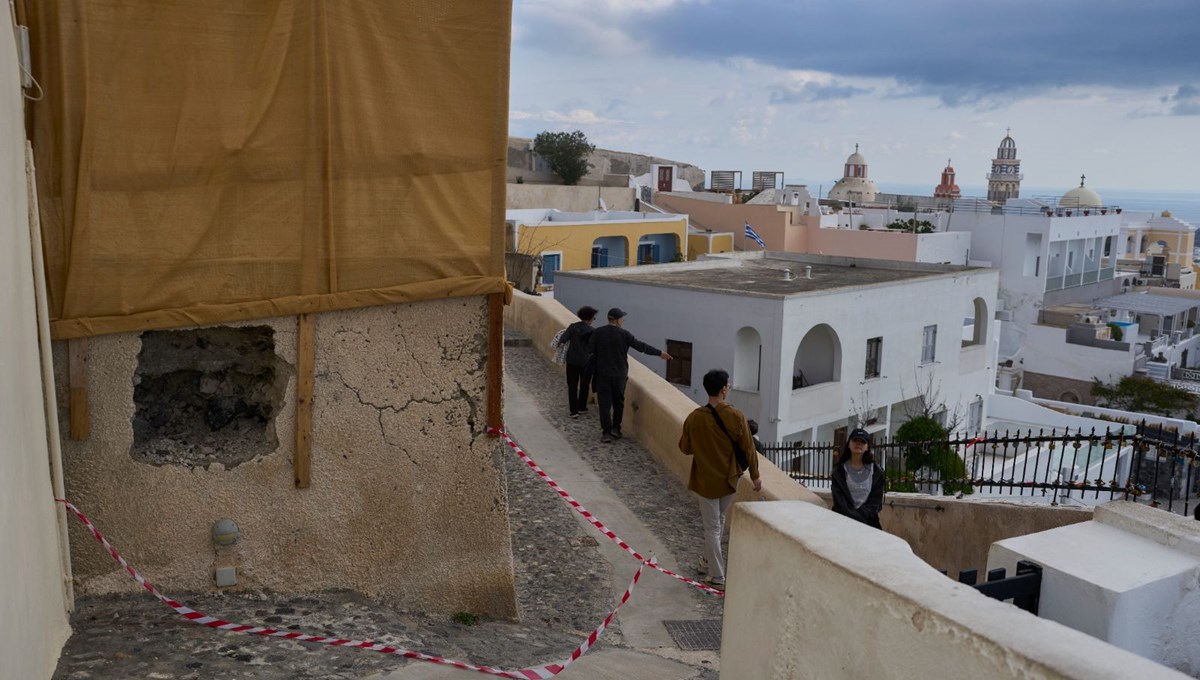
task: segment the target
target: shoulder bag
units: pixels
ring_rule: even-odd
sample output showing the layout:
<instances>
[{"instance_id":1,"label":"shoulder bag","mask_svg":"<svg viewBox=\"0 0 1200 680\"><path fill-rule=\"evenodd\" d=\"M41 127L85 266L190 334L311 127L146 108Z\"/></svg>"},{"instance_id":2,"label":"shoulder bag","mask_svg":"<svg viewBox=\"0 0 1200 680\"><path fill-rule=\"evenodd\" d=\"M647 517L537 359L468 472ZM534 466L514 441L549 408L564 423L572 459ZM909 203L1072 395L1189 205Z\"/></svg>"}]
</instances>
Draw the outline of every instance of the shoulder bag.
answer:
<instances>
[{"instance_id":1,"label":"shoulder bag","mask_svg":"<svg viewBox=\"0 0 1200 680\"><path fill-rule=\"evenodd\" d=\"M712 414L722 432L728 437L732 445L736 460L741 470L749 469L749 464L746 454L737 441L729 432L717 411L711 404L707 404L706 406Z\"/></svg>"}]
</instances>

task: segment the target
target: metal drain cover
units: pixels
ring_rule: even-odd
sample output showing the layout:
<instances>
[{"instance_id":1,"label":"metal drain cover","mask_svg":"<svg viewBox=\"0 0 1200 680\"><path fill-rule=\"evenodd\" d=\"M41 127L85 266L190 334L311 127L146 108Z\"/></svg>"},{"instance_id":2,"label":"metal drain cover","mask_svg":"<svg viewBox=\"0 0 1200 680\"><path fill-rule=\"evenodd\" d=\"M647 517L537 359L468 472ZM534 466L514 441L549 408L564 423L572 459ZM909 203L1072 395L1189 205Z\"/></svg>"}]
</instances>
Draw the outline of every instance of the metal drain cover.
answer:
<instances>
[{"instance_id":1,"label":"metal drain cover","mask_svg":"<svg viewBox=\"0 0 1200 680\"><path fill-rule=\"evenodd\" d=\"M663 624L676 644L681 650L690 651L720 650L721 641L722 619L704 619L702 620L685 620L663 621Z\"/></svg>"}]
</instances>

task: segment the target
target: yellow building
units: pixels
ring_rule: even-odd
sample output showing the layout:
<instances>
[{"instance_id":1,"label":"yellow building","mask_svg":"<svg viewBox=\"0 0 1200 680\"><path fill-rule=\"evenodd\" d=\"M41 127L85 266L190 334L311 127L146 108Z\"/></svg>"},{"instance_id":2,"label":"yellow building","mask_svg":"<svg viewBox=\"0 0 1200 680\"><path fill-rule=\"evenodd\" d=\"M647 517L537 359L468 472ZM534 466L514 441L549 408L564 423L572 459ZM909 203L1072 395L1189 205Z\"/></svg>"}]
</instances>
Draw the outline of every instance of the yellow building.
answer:
<instances>
[{"instance_id":1,"label":"yellow building","mask_svg":"<svg viewBox=\"0 0 1200 680\"><path fill-rule=\"evenodd\" d=\"M689 230L687 237L687 257L688 261L698 259L700 255L718 253L734 252L734 234L730 232L694 229Z\"/></svg>"},{"instance_id":2,"label":"yellow building","mask_svg":"<svg viewBox=\"0 0 1200 680\"><path fill-rule=\"evenodd\" d=\"M1122 224L1122 232L1125 239L1122 261L1126 266L1137 265L1140 272L1150 279L1160 280L1164 279L1182 289L1194 289L1196 278L1193 262L1193 251L1195 243L1195 226L1173 217L1169 211L1164 211L1158 216L1152 216L1144 220L1133 219Z\"/></svg>"},{"instance_id":3,"label":"yellow building","mask_svg":"<svg viewBox=\"0 0 1200 680\"><path fill-rule=\"evenodd\" d=\"M683 260L686 256L688 220L687 215L659 214L624 211L595 211L584 213L538 209L508 211L506 218L506 250L509 254L510 270L515 262L531 262L535 258L541 258L541 287L552 287L555 272L607 267L662 263ZM509 278L522 287L523 273L509 270Z\"/></svg>"}]
</instances>

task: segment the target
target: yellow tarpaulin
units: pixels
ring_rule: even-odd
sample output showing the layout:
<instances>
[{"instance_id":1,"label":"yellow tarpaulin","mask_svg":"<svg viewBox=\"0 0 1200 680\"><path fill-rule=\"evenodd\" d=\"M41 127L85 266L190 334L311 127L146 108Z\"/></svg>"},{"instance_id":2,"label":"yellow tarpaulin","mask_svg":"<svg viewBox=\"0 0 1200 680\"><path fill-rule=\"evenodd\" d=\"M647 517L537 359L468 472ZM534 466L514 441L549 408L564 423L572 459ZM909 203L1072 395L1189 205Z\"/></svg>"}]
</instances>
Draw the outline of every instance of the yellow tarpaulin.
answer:
<instances>
[{"instance_id":1,"label":"yellow tarpaulin","mask_svg":"<svg viewBox=\"0 0 1200 680\"><path fill-rule=\"evenodd\" d=\"M30 106L53 333L66 338L503 291L503 225L510 15L508 0L142 0L25 0L23 9L33 34L34 70L46 96Z\"/></svg>"}]
</instances>

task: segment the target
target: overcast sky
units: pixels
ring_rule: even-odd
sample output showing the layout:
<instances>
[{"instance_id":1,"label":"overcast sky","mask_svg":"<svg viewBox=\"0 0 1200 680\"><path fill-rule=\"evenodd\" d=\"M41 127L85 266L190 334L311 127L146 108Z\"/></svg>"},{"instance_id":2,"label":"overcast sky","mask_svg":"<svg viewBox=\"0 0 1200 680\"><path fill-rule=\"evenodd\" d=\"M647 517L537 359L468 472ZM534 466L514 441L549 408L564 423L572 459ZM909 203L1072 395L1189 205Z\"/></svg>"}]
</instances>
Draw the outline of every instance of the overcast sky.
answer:
<instances>
[{"instance_id":1,"label":"overcast sky","mask_svg":"<svg viewBox=\"0 0 1200 680\"><path fill-rule=\"evenodd\" d=\"M856 142L868 160L870 177L883 184L936 184L947 159L952 157L960 185L980 187L1006 128L1011 128L1028 187L1068 189L1083 172L1094 187L1200 192L1200 0L1175 0L887 0L514 0L510 134L532 137L541 130L583 130L596 145L692 162L707 170L742 170L747 184L752 170L783 170L790 180L830 186Z\"/></svg>"}]
</instances>

